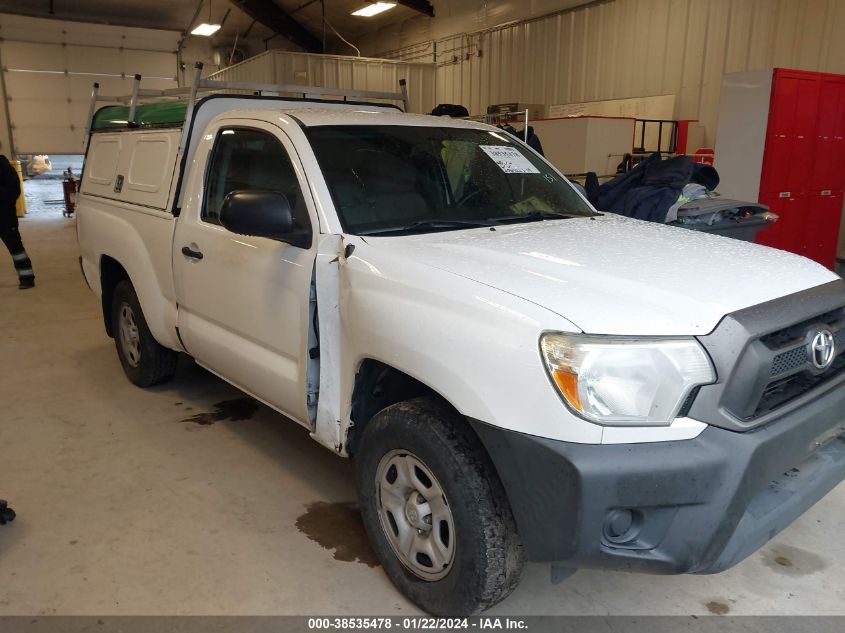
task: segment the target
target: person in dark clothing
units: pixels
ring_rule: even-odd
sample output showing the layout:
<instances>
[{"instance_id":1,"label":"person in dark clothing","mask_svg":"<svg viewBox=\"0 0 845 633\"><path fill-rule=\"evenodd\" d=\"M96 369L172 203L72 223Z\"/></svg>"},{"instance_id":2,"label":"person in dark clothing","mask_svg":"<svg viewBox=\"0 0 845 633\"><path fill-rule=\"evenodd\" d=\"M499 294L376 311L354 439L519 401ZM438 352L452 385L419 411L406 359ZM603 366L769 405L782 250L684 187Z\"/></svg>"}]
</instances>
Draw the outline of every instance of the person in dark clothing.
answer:
<instances>
[{"instance_id":1,"label":"person in dark clothing","mask_svg":"<svg viewBox=\"0 0 845 633\"><path fill-rule=\"evenodd\" d=\"M9 161L4 155L0 155L0 237L11 255L19 278L19 289L33 288L35 284L35 278L31 262L24 248L19 231L19 225L16 210L16 202L21 193L20 181L16 171Z\"/></svg>"},{"instance_id":2,"label":"person in dark clothing","mask_svg":"<svg viewBox=\"0 0 845 633\"><path fill-rule=\"evenodd\" d=\"M528 134L526 139L524 132L517 131L514 127L509 124L498 125L499 128L520 140L525 142L542 156L544 156L542 145L538 136L535 134L533 126L528 126Z\"/></svg>"},{"instance_id":3,"label":"person in dark clothing","mask_svg":"<svg viewBox=\"0 0 845 633\"><path fill-rule=\"evenodd\" d=\"M533 126L528 126L528 131L527 140L525 141L528 145L542 156L544 156L544 152L539 137L535 133Z\"/></svg>"}]
</instances>

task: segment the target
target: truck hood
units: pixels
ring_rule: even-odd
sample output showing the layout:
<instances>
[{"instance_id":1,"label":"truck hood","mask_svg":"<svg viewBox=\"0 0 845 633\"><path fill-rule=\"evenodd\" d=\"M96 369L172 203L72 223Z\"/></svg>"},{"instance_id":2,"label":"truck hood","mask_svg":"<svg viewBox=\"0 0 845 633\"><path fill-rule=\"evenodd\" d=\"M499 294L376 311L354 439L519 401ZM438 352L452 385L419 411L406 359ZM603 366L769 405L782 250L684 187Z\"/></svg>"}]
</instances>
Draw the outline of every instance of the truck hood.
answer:
<instances>
[{"instance_id":1,"label":"truck hood","mask_svg":"<svg viewBox=\"0 0 845 633\"><path fill-rule=\"evenodd\" d=\"M609 214L593 218L578 218L464 230L402 236L368 236L363 239L374 248L481 283L542 306L567 319L586 333L628 335L699 335L711 332L725 314L838 279L832 272L807 259L786 252L741 241Z\"/></svg>"}]
</instances>

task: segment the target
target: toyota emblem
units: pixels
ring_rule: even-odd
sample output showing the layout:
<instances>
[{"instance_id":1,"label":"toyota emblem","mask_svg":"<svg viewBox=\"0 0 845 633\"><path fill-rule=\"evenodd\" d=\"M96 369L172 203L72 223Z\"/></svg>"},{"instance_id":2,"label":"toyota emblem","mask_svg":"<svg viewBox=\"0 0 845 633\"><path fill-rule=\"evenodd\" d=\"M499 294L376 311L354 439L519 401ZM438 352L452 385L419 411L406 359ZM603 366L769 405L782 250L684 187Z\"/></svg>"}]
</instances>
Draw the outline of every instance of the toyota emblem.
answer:
<instances>
[{"instance_id":1,"label":"toyota emblem","mask_svg":"<svg viewBox=\"0 0 845 633\"><path fill-rule=\"evenodd\" d=\"M833 362L835 357L835 342L833 334L828 330L820 330L814 337L810 346L810 353L814 366L820 370L825 370L829 368Z\"/></svg>"}]
</instances>

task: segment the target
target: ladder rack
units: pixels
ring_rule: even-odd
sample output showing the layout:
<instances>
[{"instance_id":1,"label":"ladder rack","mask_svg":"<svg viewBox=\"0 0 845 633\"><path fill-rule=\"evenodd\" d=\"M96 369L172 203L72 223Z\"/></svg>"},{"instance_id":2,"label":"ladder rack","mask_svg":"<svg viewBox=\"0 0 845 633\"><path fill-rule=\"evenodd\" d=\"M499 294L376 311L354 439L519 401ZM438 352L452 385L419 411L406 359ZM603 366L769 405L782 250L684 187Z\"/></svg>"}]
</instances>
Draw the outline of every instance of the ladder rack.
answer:
<instances>
[{"instance_id":1,"label":"ladder rack","mask_svg":"<svg viewBox=\"0 0 845 633\"><path fill-rule=\"evenodd\" d=\"M140 98L187 99L187 106L180 147L180 153L184 151L197 98L200 93L236 90L249 92L253 94L278 96L284 94L301 95L303 99L316 99L327 96L342 97L344 102L350 99L368 99L402 101L406 113L409 109L409 98L405 79L400 79L400 92L395 93L374 91L366 91L287 84L276 84L211 80L202 78L203 63L196 62L193 82L192 86L163 89L151 89L141 88L142 75L134 74L132 94L123 96L107 96L99 94L99 83L94 83L92 91L84 138L86 148L92 129L97 103L117 103L129 105L128 126L134 126L136 111Z\"/></svg>"}]
</instances>

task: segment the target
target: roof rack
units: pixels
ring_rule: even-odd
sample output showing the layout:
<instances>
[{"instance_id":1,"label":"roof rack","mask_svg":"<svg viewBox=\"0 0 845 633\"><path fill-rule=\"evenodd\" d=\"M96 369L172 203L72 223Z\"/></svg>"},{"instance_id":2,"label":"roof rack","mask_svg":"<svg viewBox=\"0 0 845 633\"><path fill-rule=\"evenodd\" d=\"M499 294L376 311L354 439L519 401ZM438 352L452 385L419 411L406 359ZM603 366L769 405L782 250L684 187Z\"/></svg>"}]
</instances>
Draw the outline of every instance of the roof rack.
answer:
<instances>
[{"instance_id":1,"label":"roof rack","mask_svg":"<svg viewBox=\"0 0 845 633\"><path fill-rule=\"evenodd\" d=\"M84 138L86 147L93 127L98 102L128 104L129 110L126 124L131 128L137 125L136 116L139 100L143 98L158 98L168 100L187 99L184 122L191 122L198 95L205 92L236 90L261 95L268 93L274 96L285 94L301 95L305 99L330 96L341 97L345 101L351 98L402 101L406 113L409 108L409 100L405 78L399 80L400 92L396 93L372 91L364 91L289 84L275 84L211 80L202 78L203 62L196 62L193 82L192 86L166 89L147 89L140 86L142 78L140 74L134 74L132 94L123 96L105 96L99 94L99 83L94 83L92 91ZM184 125L179 150L180 154L184 151L189 132L189 125Z\"/></svg>"}]
</instances>

